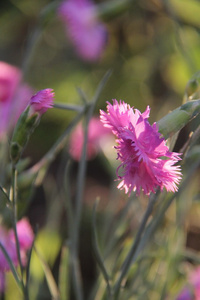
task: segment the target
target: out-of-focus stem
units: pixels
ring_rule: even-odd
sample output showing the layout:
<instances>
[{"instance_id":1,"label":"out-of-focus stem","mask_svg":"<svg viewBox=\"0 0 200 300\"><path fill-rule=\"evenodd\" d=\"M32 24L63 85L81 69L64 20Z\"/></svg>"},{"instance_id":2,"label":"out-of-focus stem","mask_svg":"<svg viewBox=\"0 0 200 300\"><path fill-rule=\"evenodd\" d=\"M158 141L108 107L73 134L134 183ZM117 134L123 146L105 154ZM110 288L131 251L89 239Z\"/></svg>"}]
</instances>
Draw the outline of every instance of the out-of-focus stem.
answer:
<instances>
[{"instance_id":1,"label":"out-of-focus stem","mask_svg":"<svg viewBox=\"0 0 200 300\"><path fill-rule=\"evenodd\" d=\"M23 77L26 77L30 64L31 60L33 56L33 54L38 43L42 33L42 29L39 27L37 27L31 35L30 33L30 38L28 42L27 49L26 47L25 53L23 58L22 69Z\"/></svg>"},{"instance_id":2,"label":"out-of-focus stem","mask_svg":"<svg viewBox=\"0 0 200 300\"><path fill-rule=\"evenodd\" d=\"M162 221L165 213L177 196L182 193L187 186L188 186L188 182L190 181L191 177L200 165L200 160L199 160L195 162L188 171L186 177L179 188L179 190L177 193L173 193L171 197L165 202L159 211L154 218L155 219L152 219L145 232L144 235L143 239L141 241L138 246L137 253L139 253L143 250L145 246L149 241L152 236Z\"/></svg>"},{"instance_id":3,"label":"out-of-focus stem","mask_svg":"<svg viewBox=\"0 0 200 300\"><path fill-rule=\"evenodd\" d=\"M110 17L115 16L122 13L124 11L128 9L133 2L132 0L113 0L111 1L105 1L97 5L97 12L99 17L104 19L105 18L109 17L110 20Z\"/></svg>"},{"instance_id":4,"label":"out-of-focus stem","mask_svg":"<svg viewBox=\"0 0 200 300\"><path fill-rule=\"evenodd\" d=\"M87 146L88 126L90 118L90 115L91 107L87 115L85 123L84 141L81 158L79 165L78 176L77 181L77 185L76 204L74 218L74 224L73 233L71 237L71 243L72 241L71 250L71 255L72 271L73 277L74 291L76 295L76 299L78 300L82 300L83 298L82 280L81 279L80 266L78 258L79 246L79 238L80 226L82 207L82 201L84 189L85 180L86 166L86 156Z\"/></svg>"},{"instance_id":5,"label":"out-of-focus stem","mask_svg":"<svg viewBox=\"0 0 200 300\"><path fill-rule=\"evenodd\" d=\"M80 112L84 110L83 106L74 105L68 104L58 103L54 103L53 107L56 108L66 110L70 110Z\"/></svg>"},{"instance_id":6,"label":"out-of-focus stem","mask_svg":"<svg viewBox=\"0 0 200 300\"><path fill-rule=\"evenodd\" d=\"M112 290L110 282L110 277L106 269L102 256L100 252L100 248L99 248L97 232L96 227L96 208L99 201L98 200L100 199L97 199L94 206L93 211L92 225L93 235L93 245L94 251L96 258L98 264L103 276L107 286L107 291L108 297L112 297Z\"/></svg>"},{"instance_id":7,"label":"out-of-focus stem","mask_svg":"<svg viewBox=\"0 0 200 300\"><path fill-rule=\"evenodd\" d=\"M10 268L11 271L16 281L16 282L21 289L22 287L22 283L20 278L14 266L12 261L5 248L0 241L0 248L9 264Z\"/></svg>"},{"instance_id":8,"label":"out-of-focus stem","mask_svg":"<svg viewBox=\"0 0 200 300\"><path fill-rule=\"evenodd\" d=\"M23 76L25 77L28 71L34 52L41 37L43 29L46 24L48 20L48 16L53 12L54 12L58 4L57 1L53 1L53 2L46 6L41 12L39 16L38 22L34 30L33 31L29 36L30 37L27 43L27 46L24 53L22 66Z\"/></svg>"},{"instance_id":9,"label":"out-of-focus stem","mask_svg":"<svg viewBox=\"0 0 200 300\"><path fill-rule=\"evenodd\" d=\"M71 247L70 251L72 267L73 277L74 291L76 295L76 300L82 300L83 298L82 284L81 280L80 267L78 258L79 248L79 241L80 229L81 219L83 196L85 182L86 166L87 144L88 132L88 128L89 122L92 116L98 99L102 90L111 74L111 71L108 71L100 82L98 86L95 94L92 100L86 113L85 121L84 140L82 151L81 159L79 165L77 181L77 191L75 201L74 225L73 231L71 237Z\"/></svg>"},{"instance_id":10,"label":"out-of-focus stem","mask_svg":"<svg viewBox=\"0 0 200 300\"><path fill-rule=\"evenodd\" d=\"M154 206L154 204L157 198L159 191L157 191L157 193L150 196L148 204L147 209L141 223L136 235L135 239L129 252L122 266L121 272L119 277L114 287L114 300L118 300L121 284L124 278L127 274L132 264L136 258L137 254L137 252L136 252L138 247L144 231L146 227L146 225L151 214Z\"/></svg>"},{"instance_id":11,"label":"out-of-focus stem","mask_svg":"<svg viewBox=\"0 0 200 300\"><path fill-rule=\"evenodd\" d=\"M39 174L36 179L36 184L40 184L43 179L43 178L50 163L54 160L56 156L64 147L69 134L72 129L79 121L84 113L85 110L82 110L72 121L61 136L58 139L48 152L46 153L40 161L24 173L28 174L26 175L28 176L30 174ZM40 176L41 174L41 178Z\"/></svg>"}]
</instances>

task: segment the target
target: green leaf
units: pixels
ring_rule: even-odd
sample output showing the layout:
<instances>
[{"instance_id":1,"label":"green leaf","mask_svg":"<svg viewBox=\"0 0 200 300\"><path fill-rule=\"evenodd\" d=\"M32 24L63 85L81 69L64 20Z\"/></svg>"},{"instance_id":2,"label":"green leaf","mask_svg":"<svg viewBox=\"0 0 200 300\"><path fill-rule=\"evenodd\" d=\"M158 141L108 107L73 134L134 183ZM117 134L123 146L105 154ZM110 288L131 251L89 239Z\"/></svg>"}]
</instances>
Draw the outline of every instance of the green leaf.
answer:
<instances>
[{"instance_id":1,"label":"green leaf","mask_svg":"<svg viewBox=\"0 0 200 300\"><path fill-rule=\"evenodd\" d=\"M69 270L68 266L69 262L69 249L65 246L63 246L61 254L61 259L59 269L59 286L60 296L60 300L69 300Z\"/></svg>"}]
</instances>

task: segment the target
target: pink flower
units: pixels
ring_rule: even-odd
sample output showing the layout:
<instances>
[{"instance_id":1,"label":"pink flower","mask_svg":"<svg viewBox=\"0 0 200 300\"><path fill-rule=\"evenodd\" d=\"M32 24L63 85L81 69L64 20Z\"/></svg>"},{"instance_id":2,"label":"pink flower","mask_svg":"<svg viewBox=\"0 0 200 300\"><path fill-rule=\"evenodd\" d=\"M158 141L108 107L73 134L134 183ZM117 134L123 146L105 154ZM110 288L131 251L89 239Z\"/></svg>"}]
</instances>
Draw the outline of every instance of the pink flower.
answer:
<instances>
[{"instance_id":1,"label":"pink flower","mask_svg":"<svg viewBox=\"0 0 200 300\"><path fill-rule=\"evenodd\" d=\"M5 134L9 132L9 131L15 124L19 116L26 106L27 105L32 93L32 89L27 85L21 83L21 79L22 75L19 69L4 62L0 61L0 138Z\"/></svg>"},{"instance_id":2,"label":"pink flower","mask_svg":"<svg viewBox=\"0 0 200 300\"><path fill-rule=\"evenodd\" d=\"M21 252L27 251L31 246L33 241L33 234L32 229L29 222L27 218L24 218L17 222L17 230L19 242L21 250ZM10 238L15 242L14 230L10 230Z\"/></svg>"},{"instance_id":3,"label":"pink flower","mask_svg":"<svg viewBox=\"0 0 200 300\"><path fill-rule=\"evenodd\" d=\"M100 118L106 128L107 127L111 129L116 138L117 146L115 147L117 151L117 157L121 162L121 163L117 170L118 179L122 181L118 185L119 190L125 188L125 192L130 194L133 189L139 195L141 189L146 194L153 193L158 186L162 191L165 186L167 191L177 191L177 185L181 178L180 166L173 165L178 162L180 158L178 153L170 152L164 140L158 130L156 123L151 126L148 121L150 110L149 106L142 115L138 109L133 110L129 105L124 102L113 100L113 106L108 101L107 109L107 113L101 110L100 113L101 114ZM121 170L121 176L119 173Z\"/></svg>"},{"instance_id":4,"label":"pink flower","mask_svg":"<svg viewBox=\"0 0 200 300\"><path fill-rule=\"evenodd\" d=\"M12 101L13 95L14 95L16 90L20 83L21 79L21 73L19 69L10 65L6 63L1 61L0 64L0 103L3 103Z\"/></svg>"},{"instance_id":5,"label":"pink flower","mask_svg":"<svg viewBox=\"0 0 200 300\"><path fill-rule=\"evenodd\" d=\"M48 108L52 108L53 104L53 102L54 94L53 89L45 89L39 91L34 95L31 97L30 102L31 109L33 113L37 112L38 113L41 115L45 113L48 109Z\"/></svg>"},{"instance_id":6,"label":"pink flower","mask_svg":"<svg viewBox=\"0 0 200 300\"><path fill-rule=\"evenodd\" d=\"M26 251L31 248L32 242L33 244L34 235L31 227L27 219L23 217L23 219L17 222L17 230L20 247L20 253L23 265L27 264L26 263ZM2 226L0 228L0 243L3 245L7 252L10 258L15 266L18 266L19 262L18 261L14 231L13 228L9 230ZM10 270L10 267L1 249L0 250L0 292L4 291L5 285L5 272Z\"/></svg>"},{"instance_id":7,"label":"pink flower","mask_svg":"<svg viewBox=\"0 0 200 300\"><path fill-rule=\"evenodd\" d=\"M103 138L108 135L110 135L110 131L106 128L104 128L102 124L98 118L93 117L90 121L88 129L87 153L87 159L89 160L95 157L98 152L100 148L100 143ZM84 139L84 131L82 123L80 122L76 127L72 133L70 139L70 145L69 150L70 154L73 158L75 160L79 161L81 157L82 150Z\"/></svg>"},{"instance_id":8,"label":"pink flower","mask_svg":"<svg viewBox=\"0 0 200 300\"><path fill-rule=\"evenodd\" d=\"M192 292L189 288L184 288L177 298L175 299L178 300L196 300L198 299L194 298L194 296Z\"/></svg>"},{"instance_id":9,"label":"pink flower","mask_svg":"<svg viewBox=\"0 0 200 300\"><path fill-rule=\"evenodd\" d=\"M176 299L177 300L200 300L200 267L197 268L197 269L193 271L189 277L189 285L183 289Z\"/></svg>"},{"instance_id":10,"label":"pink flower","mask_svg":"<svg viewBox=\"0 0 200 300\"><path fill-rule=\"evenodd\" d=\"M69 36L76 49L77 53L84 59L91 61L94 61L99 59L105 47L107 38L107 31L104 25L98 21L97 15L97 11L95 5L89 0L70 0L66 1L63 1L58 10L58 14L66 26L67 35Z\"/></svg>"}]
</instances>

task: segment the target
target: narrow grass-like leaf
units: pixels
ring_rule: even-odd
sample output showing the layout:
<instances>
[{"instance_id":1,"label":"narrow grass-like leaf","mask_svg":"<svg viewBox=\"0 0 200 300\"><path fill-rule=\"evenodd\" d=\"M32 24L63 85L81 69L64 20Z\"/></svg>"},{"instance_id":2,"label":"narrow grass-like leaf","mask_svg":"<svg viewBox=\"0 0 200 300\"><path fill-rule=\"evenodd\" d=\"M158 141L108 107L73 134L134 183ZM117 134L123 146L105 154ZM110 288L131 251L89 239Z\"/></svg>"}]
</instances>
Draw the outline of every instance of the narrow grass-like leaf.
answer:
<instances>
[{"instance_id":1,"label":"narrow grass-like leaf","mask_svg":"<svg viewBox=\"0 0 200 300\"><path fill-rule=\"evenodd\" d=\"M22 289L22 282L18 274L12 261L9 255L4 247L0 241L0 247L8 263L9 263L10 269L16 281L16 282L20 289Z\"/></svg>"},{"instance_id":2,"label":"narrow grass-like leaf","mask_svg":"<svg viewBox=\"0 0 200 300\"><path fill-rule=\"evenodd\" d=\"M100 252L100 248L99 247L97 234L96 225L96 210L98 202L98 199L97 199L94 205L92 217L92 226L93 240L92 238L94 252L96 259L96 260L101 271L105 281L107 285L108 295L111 295L112 293L110 283L110 277L108 273L104 264L104 262Z\"/></svg>"},{"instance_id":3,"label":"narrow grass-like leaf","mask_svg":"<svg viewBox=\"0 0 200 300\"><path fill-rule=\"evenodd\" d=\"M59 285L60 296L60 300L70 300L69 297L69 270L68 266L69 262L69 249L65 246L63 246L61 253L61 259L59 269L59 281L58 285Z\"/></svg>"},{"instance_id":4,"label":"narrow grass-like leaf","mask_svg":"<svg viewBox=\"0 0 200 300\"><path fill-rule=\"evenodd\" d=\"M34 245L34 249L39 259L43 269L47 282L49 289L50 292L53 300L60 300L60 297L58 288L54 278L50 269L48 265L42 256L39 252L37 248Z\"/></svg>"}]
</instances>

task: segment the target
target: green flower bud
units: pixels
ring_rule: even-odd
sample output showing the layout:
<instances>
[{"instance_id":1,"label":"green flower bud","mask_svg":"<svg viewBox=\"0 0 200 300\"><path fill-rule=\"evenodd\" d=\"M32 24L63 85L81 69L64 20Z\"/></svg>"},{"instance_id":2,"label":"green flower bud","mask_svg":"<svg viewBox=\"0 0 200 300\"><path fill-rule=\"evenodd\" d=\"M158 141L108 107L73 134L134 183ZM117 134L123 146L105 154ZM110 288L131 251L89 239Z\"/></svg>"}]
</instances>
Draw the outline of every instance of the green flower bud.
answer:
<instances>
[{"instance_id":1,"label":"green flower bud","mask_svg":"<svg viewBox=\"0 0 200 300\"><path fill-rule=\"evenodd\" d=\"M159 132L166 138L168 138L172 136L181 129L190 121L200 113L200 100L194 100L186 103L171 112L165 116L160 120L157 123Z\"/></svg>"},{"instance_id":2,"label":"green flower bud","mask_svg":"<svg viewBox=\"0 0 200 300\"><path fill-rule=\"evenodd\" d=\"M29 105L21 115L16 125L11 141L10 149L10 153L11 159L14 164L16 164L20 158L23 151L28 141L30 136L34 130L37 125L39 120L38 117L38 113L34 113L33 115L29 116L29 111L30 107Z\"/></svg>"}]
</instances>

